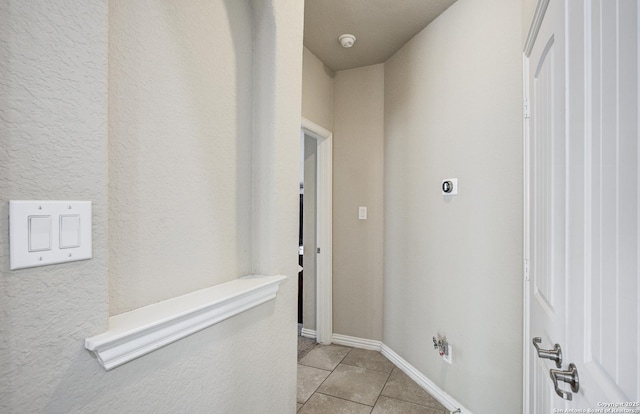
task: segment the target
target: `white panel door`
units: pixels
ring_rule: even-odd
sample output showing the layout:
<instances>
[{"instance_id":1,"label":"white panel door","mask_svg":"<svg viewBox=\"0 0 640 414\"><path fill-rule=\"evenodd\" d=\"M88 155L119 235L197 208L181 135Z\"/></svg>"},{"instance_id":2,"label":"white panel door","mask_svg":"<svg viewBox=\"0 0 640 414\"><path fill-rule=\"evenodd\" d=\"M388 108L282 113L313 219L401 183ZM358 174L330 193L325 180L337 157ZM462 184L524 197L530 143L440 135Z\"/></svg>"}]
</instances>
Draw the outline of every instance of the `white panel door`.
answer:
<instances>
[{"instance_id":1,"label":"white panel door","mask_svg":"<svg viewBox=\"0 0 640 414\"><path fill-rule=\"evenodd\" d=\"M640 11L637 0L551 0L528 58L528 93L531 109L528 133L528 223L527 258L530 262L528 310L529 330L528 347L534 337L542 337L541 347L551 349L556 342L562 347L563 359L561 370L568 371L569 364L574 364L579 378L579 391L572 391L570 384L560 381L554 390L549 370L557 368L551 360L539 358L532 348L528 359L529 383L526 409L529 413L574 412L640 413L640 275L638 270L640 197L638 128Z\"/></svg>"},{"instance_id":2,"label":"white panel door","mask_svg":"<svg viewBox=\"0 0 640 414\"><path fill-rule=\"evenodd\" d=\"M553 349L555 344L566 344L566 255L565 251L566 189L565 115L563 104L565 98L564 23L562 3L552 0L540 28L529 59L530 130L529 135L529 190L530 232L529 249L530 289L530 327L531 337L527 340L530 347L534 337L542 338L538 346L545 349ZM549 368L557 368L553 361L538 358L534 350L528 360L530 373L531 413L551 413L556 401L549 377Z\"/></svg>"},{"instance_id":3,"label":"white panel door","mask_svg":"<svg viewBox=\"0 0 640 414\"><path fill-rule=\"evenodd\" d=\"M640 357L640 324L638 256L639 173L638 166L638 36L639 9L637 0L571 0L567 2L568 73L569 155L570 170L569 213L573 218L569 224L568 338L566 355L569 361L575 363L580 376L580 389L567 407L579 409L611 409L612 413L640 412Z\"/></svg>"}]
</instances>

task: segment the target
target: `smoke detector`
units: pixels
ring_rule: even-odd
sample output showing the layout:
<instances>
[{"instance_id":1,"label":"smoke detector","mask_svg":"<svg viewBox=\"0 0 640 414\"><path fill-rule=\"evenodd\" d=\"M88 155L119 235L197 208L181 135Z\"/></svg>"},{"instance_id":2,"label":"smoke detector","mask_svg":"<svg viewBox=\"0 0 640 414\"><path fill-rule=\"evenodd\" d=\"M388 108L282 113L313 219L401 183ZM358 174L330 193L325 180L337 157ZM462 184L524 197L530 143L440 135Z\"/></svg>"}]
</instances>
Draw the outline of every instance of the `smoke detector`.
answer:
<instances>
[{"instance_id":1,"label":"smoke detector","mask_svg":"<svg viewBox=\"0 0 640 414\"><path fill-rule=\"evenodd\" d=\"M351 48L354 44L356 40L355 36L351 34L344 34L338 37L338 39L341 45L345 48Z\"/></svg>"}]
</instances>

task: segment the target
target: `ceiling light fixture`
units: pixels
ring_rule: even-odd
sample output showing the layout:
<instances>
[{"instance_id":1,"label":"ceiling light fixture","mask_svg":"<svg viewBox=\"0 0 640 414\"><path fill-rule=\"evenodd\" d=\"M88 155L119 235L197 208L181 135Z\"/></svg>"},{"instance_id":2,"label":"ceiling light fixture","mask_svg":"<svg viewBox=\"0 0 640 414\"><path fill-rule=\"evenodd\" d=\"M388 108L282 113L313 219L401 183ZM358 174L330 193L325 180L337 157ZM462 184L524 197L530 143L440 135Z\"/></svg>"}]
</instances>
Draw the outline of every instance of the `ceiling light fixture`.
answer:
<instances>
[{"instance_id":1,"label":"ceiling light fixture","mask_svg":"<svg viewBox=\"0 0 640 414\"><path fill-rule=\"evenodd\" d=\"M341 45L345 48L351 48L354 44L356 40L355 36L351 34L344 34L338 37L338 39Z\"/></svg>"}]
</instances>

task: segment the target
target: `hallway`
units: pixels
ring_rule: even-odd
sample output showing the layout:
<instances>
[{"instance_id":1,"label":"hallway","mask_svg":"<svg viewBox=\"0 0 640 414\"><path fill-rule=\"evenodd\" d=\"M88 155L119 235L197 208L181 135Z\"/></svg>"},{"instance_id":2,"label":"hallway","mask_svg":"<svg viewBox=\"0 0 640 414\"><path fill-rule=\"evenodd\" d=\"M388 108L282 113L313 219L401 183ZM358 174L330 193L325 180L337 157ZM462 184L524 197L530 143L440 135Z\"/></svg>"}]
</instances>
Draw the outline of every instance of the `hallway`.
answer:
<instances>
[{"instance_id":1,"label":"hallway","mask_svg":"<svg viewBox=\"0 0 640 414\"><path fill-rule=\"evenodd\" d=\"M298 346L298 380L297 391L298 413L305 414L337 413L348 414L449 414L445 408L379 352L337 345L318 345L311 339L299 337Z\"/></svg>"}]
</instances>

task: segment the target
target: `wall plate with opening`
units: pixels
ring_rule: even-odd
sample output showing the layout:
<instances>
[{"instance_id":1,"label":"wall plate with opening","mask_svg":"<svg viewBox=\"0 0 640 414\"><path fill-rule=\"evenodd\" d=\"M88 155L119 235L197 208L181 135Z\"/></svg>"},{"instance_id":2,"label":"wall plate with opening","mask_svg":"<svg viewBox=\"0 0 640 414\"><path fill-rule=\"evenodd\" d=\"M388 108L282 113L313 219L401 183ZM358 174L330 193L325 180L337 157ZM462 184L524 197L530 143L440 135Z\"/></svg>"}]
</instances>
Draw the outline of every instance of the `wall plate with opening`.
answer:
<instances>
[{"instance_id":1,"label":"wall plate with opening","mask_svg":"<svg viewBox=\"0 0 640 414\"><path fill-rule=\"evenodd\" d=\"M458 182L457 184L458 179L456 178L449 178L442 180L441 188L442 194L442 195L449 196L457 195L458 191Z\"/></svg>"}]
</instances>

